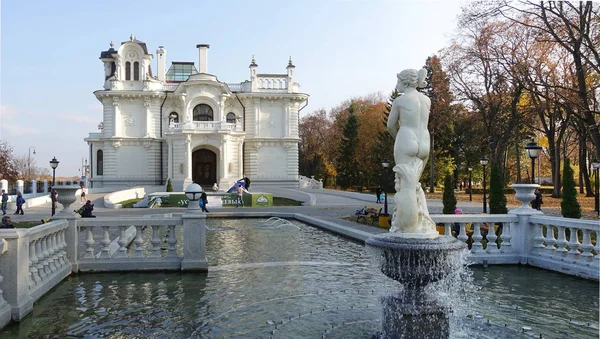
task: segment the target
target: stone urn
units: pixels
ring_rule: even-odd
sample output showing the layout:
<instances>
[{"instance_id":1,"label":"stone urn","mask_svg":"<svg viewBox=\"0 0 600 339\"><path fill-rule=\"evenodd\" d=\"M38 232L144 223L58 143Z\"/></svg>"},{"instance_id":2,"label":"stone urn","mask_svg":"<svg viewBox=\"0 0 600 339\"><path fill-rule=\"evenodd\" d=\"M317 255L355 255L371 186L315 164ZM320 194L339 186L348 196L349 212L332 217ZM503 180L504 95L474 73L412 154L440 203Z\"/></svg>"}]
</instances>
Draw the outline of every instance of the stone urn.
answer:
<instances>
[{"instance_id":1,"label":"stone urn","mask_svg":"<svg viewBox=\"0 0 600 339\"><path fill-rule=\"evenodd\" d=\"M72 185L70 186L58 186L51 188L57 191L58 195L58 202L63 206L63 210L58 214L63 215L75 215L75 212L71 209L71 205L77 200L76 191L81 187Z\"/></svg>"},{"instance_id":2,"label":"stone urn","mask_svg":"<svg viewBox=\"0 0 600 339\"><path fill-rule=\"evenodd\" d=\"M541 186L537 184L512 184L511 186L515 191L515 198L521 202L521 206L508 212L510 214L525 214L529 215L534 214L543 214L542 212L534 209L528 204L535 199L535 189Z\"/></svg>"}]
</instances>

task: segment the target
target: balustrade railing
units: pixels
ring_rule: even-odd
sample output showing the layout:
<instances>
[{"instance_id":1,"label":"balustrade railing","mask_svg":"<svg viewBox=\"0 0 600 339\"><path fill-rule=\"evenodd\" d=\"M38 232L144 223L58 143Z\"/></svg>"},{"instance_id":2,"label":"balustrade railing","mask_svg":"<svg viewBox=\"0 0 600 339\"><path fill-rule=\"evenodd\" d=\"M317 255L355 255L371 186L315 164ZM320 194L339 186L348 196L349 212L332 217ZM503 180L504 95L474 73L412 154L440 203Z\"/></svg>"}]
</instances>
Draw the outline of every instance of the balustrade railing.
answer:
<instances>
[{"instance_id":1,"label":"balustrade railing","mask_svg":"<svg viewBox=\"0 0 600 339\"><path fill-rule=\"evenodd\" d=\"M82 219L79 225L79 238L83 240L83 249L79 256L79 270L83 271L94 270L105 270L112 271L116 270L147 269L179 269L183 250L181 227L183 225L182 218L170 217L163 218L129 218L125 220L120 218Z\"/></svg>"},{"instance_id":2,"label":"balustrade railing","mask_svg":"<svg viewBox=\"0 0 600 339\"><path fill-rule=\"evenodd\" d=\"M600 229L599 221L589 220L573 219L538 215L529 217L529 224L532 235L533 247L529 257L530 262L538 266L571 274L575 272L584 272L579 276L598 275L600 268L600 244L598 240Z\"/></svg>"},{"instance_id":3,"label":"balustrade railing","mask_svg":"<svg viewBox=\"0 0 600 339\"><path fill-rule=\"evenodd\" d=\"M513 230L520 219L515 215L463 215L430 215L435 223L444 226L444 236L454 236L461 241L468 244L470 251L470 256L471 262L479 264L495 263L514 264L521 262L521 255L513 246L512 241L514 237Z\"/></svg>"},{"instance_id":4,"label":"balustrade railing","mask_svg":"<svg viewBox=\"0 0 600 339\"><path fill-rule=\"evenodd\" d=\"M10 322L11 318L11 308L4 298L3 294L4 294L3 290L0 287L0 328L1 328ZM0 260L3 260L3 255L7 252L8 248L8 242L4 238L0 238ZM4 278L0 273L0 286L2 286ZM5 272L0 272L1 273Z\"/></svg>"},{"instance_id":5,"label":"balustrade railing","mask_svg":"<svg viewBox=\"0 0 600 339\"><path fill-rule=\"evenodd\" d=\"M168 130L177 131L190 129L200 131L208 131L212 132L221 131L240 131L242 127L238 124L234 123L229 123L221 121L190 121L183 123L171 123Z\"/></svg>"},{"instance_id":6,"label":"balustrade railing","mask_svg":"<svg viewBox=\"0 0 600 339\"><path fill-rule=\"evenodd\" d=\"M41 297L46 291L54 286L50 284L57 275L60 278L55 284L61 281L71 270L71 264L66 255L67 244L65 240L65 233L68 226L67 220L59 220L35 227L28 230L29 258L29 290L34 299Z\"/></svg>"}]
</instances>

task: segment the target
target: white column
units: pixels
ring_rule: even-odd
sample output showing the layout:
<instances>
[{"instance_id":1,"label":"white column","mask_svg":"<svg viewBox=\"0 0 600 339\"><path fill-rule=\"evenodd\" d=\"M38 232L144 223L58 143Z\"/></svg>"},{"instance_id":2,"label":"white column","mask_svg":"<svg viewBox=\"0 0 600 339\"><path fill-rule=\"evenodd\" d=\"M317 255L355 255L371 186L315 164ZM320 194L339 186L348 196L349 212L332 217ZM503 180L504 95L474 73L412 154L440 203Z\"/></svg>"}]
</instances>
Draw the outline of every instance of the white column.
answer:
<instances>
[{"instance_id":1,"label":"white column","mask_svg":"<svg viewBox=\"0 0 600 339\"><path fill-rule=\"evenodd\" d=\"M155 135L154 131L152 127L152 116L150 107L151 105L151 99L149 98L144 98L144 102L146 122L146 136L152 137Z\"/></svg>"},{"instance_id":2,"label":"white column","mask_svg":"<svg viewBox=\"0 0 600 339\"><path fill-rule=\"evenodd\" d=\"M168 175L167 173L169 179L173 180L173 141L170 139L167 140L168 150Z\"/></svg>"},{"instance_id":3,"label":"white column","mask_svg":"<svg viewBox=\"0 0 600 339\"><path fill-rule=\"evenodd\" d=\"M119 107L119 98L117 97L113 97L114 116L113 127L113 137L115 137L120 136L121 132L121 115Z\"/></svg>"},{"instance_id":4,"label":"white column","mask_svg":"<svg viewBox=\"0 0 600 339\"><path fill-rule=\"evenodd\" d=\"M2 179L1 181L0 179L0 186L1 190L5 190L3 191L8 192L8 181L6 179Z\"/></svg>"},{"instance_id":5,"label":"white column","mask_svg":"<svg viewBox=\"0 0 600 339\"><path fill-rule=\"evenodd\" d=\"M226 176L227 172L227 168L229 160L228 155L227 149L228 145L227 140L225 136L223 136L221 140L221 160L220 162L221 164L219 172L220 172L220 178L224 178Z\"/></svg>"},{"instance_id":6,"label":"white column","mask_svg":"<svg viewBox=\"0 0 600 339\"><path fill-rule=\"evenodd\" d=\"M183 250L183 258L181 262L181 271L201 271L206 272L208 269L207 261L205 253L206 251L206 214L199 212L190 212L189 210L182 216L183 222L183 239L184 243ZM197 202L189 202L197 205Z\"/></svg>"},{"instance_id":7,"label":"white column","mask_svg":"<svg viewBox=\"0 0 600 339\"><path fill-rule=\"evenodd\" d=\"M238 148L239 148L238 153L238 168L239 174L238 172L238 177L240 177L244 174L243 161L243 142L242 139L239 143Z\"/></svg>"},{"instance_id":8,"label":"white column","mask_svg":"<svg viewBox=\"0 0 600 339\"><path fill-rule=\"evenodd\" d=\"M49 186L49 182L46 180L44 180L44 184L43 185L44 189L44 193L47 194L48 192Z\"/></svg>"},{"instance_id":9,"label":"white column","mask_svg":"<svg viewBox=\"0 0 600 339\"><path fill-rule=\"evenodd\" d=\"M37 194L37 181L34 179L31 180L32 190L32 194Z\"/></svg>"},{"instance_id":10,"label":"white column","mask_svg":"<svg viewBox=\"0 0 600 339\"><path fill-rule=\"evenodd\" d=\"M289 137L290 135L290 110L291 112L289 100L286 100L285 103L285 108L284 135L285 137Z\"/></svg>"},{"instance_id":11,"label":"white column","mask_svg":"<svg viewBox=\"0 0 600 339\"><path fill-rule=\"evenodd\" d=\"M24 192L23 193L24 184L23 180L17 180L16 182L16 186L17 192L19 192L23 194Z\"/></svg>"},{"instance_id":12,"label":"white column","mask_svg":"<svg viewBox=\"0 0 600 339\"><path fill-rule=\"evenodd\" d=\"M191 136L186 134L185 139L185 164L184 162L185 169L185 173L184 173L186 180L191 180L192 178L191 174L192 174L191 147Z\"/></svg>"}]
</instances>

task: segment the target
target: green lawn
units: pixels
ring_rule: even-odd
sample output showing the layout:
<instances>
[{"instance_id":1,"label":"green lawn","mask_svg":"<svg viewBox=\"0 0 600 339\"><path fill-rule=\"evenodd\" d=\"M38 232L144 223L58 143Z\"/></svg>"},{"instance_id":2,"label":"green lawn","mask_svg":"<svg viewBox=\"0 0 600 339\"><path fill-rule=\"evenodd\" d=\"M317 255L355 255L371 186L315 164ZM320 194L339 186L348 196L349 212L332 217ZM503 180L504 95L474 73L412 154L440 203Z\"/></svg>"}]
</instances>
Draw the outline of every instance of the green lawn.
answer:
<instances>
[{"instance_id":1,"label":"green lawn","mask_svg":"<svg viewBox=\"0 0 600 339\"><path fill-rule=\"evenodd\" d=\"M31 228L42 224L41 220L39 221L27 221L17 222L13 222L13 224L15 227L16 228Z\"/></svg>"}]
</instances>

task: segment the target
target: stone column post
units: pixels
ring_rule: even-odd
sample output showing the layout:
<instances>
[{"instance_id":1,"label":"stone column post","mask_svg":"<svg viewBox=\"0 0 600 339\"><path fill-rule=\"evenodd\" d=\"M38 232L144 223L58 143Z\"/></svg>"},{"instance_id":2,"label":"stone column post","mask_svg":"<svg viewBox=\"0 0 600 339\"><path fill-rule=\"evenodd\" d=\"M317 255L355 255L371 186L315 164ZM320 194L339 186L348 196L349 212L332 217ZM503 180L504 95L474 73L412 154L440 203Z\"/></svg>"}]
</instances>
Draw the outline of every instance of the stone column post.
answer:
<instances>
[{"instance_id":1,"label":"stone column post","mask_svg":"<svg viewBox=\"0 0 600 339\"><path fill-rule=\"evenodd\" d=\"M65 237L67 257L72 265L72 273L78 273L78 240L77 217L70 205L76 201L75 193L78 189L78 187L59 187L54 188L58 191L58 202L63 205L63 210L58 213L52 218L54 220L65 219L69 222L69 226L65 233Z\"/></svg>"},{"instance_id":2,"label":"stone column post","mask_svg":"<svg viewBox=\"0 0 600 339\"><path fill-rule=\"evenodd\" d=\"M24 229L15 229L13 230L3 230L2 238L3 248L7 250L2 256L0 262L0 271L3 277L0 287L3 292L3 296L6 301L11 307L12 320L20 321L33 310L33 300L29 293L29 279L30 275L29 268L29 239L28 230Z\"/></svg>"},{"instance_id":3,"label":"stone column post","mask_svg":"<svg viewBox=\"0 0 600 339\"><path fill-rule=\"evenodd\" d=\"M44 194L48 194L49 192L48 193L49 187L49 182L46 180L45 179L43 185L44 189L43 187L44 191Z\"/></svg>"},{"instance_id":4,"label":"stone column post","mask_svg":"<svg viewBox=\"0 0 600 339\"><path fill-rule=\"evenodd\" d=\"M0 189L3 190L8 193L8 181L6 179L2 179L1 181L0 179Z\"/></svg>"},{"instance_id":5,"label":"stone column post","mask_svg":"<svg viewBox=\"0 0 600 339\"><path fill-rule=\"evenodd\" d=\"M517 215L519 219L518 223L511 226L511 245L514 251L519 255L521 264L526 264L528 255L533 249L534 244L535 230L529 226L529 217L532 215L539 215L543 213L530 207L529 203L536 198L534 193L535 189L541 187L537 184L514 184L510 186L516 191L515 197L523 204L518 208L509 211L508 214Z\"/></svg>"},{"instance_id":6,"label":"stone column post","mask_svg":"<svg viewBox=\"0 0 600 339\"><path fill-rule=\"evenodd\" d=\"M17 192L19 192L23 194L24 194L24 181L22 180L17 180L16 182L16 186Z\"/></svg>"},{"instance_id":7,"label":"stone column post","mask_svg":"<svg viewBox=\"0 0 600 339\"><path fill-rule=\"evenodd\" d=\"M37 190L37 181L34 179L32 179L31 182L32 190L32 194L34 194L34 195L38 193Z\"/></svg>"},{"instance_id":8,"label":"stone column post","mask_svg":"<svg viewBox=\"0 0 600 339\"><path fill-rule=\"evenodd\" d=\"M190 207L182 217L183 221L183 239L184 243L183 254L183 259L181 263L181 271L200 271L204 272L208 271L208 268L205 251L206 247L206 214L201 212L196 201L189 201Z\"/></svg>"}]
</instances>

